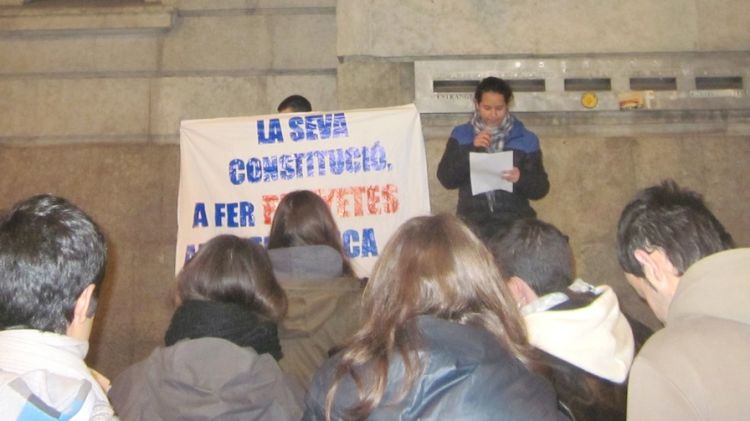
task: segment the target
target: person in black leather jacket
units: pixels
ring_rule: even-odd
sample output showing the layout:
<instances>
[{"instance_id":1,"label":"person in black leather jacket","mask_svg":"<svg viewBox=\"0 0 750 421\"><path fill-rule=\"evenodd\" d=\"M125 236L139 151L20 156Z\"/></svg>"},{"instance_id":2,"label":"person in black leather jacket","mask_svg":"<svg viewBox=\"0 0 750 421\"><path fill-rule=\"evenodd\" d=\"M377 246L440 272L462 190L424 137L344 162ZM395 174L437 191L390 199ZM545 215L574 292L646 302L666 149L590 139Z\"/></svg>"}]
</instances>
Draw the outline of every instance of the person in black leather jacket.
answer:
<instances>
[{"instance_id":1,"label":"person in black leather jacket","mask_svg":"<svg viewBox=\"0 0 750 421\"><path fill-rule=\"evenodd\" d=\"M304 420L334 419L469 420L558 420L557 401L551 384L527 368L529 346L519 313L488 251L463 223L451 215L412 218L400 227L386 246L374 269L363 298L363 324L348 342L317 371L306 400Z\"/></svg>"}]
</instances>

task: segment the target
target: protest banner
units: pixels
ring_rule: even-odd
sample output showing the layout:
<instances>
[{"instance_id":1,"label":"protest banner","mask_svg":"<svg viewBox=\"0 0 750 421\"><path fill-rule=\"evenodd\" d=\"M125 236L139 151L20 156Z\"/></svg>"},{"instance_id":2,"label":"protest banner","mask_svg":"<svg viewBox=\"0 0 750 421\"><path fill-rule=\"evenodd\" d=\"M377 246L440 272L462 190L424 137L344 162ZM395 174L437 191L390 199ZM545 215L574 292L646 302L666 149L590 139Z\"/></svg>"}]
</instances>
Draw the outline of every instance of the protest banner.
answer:
<instances>
[{"instance_id":1,"label":"protest banner","mask_svg":"<svg viewBox=\"0 0 750 421\"><path fill-rule=\"evenodd\" d=\"M344 248L360 276L367 276L384 245L401 223L414 216L428 214L430 210L424 144L419 114L414 104L396 107L334 112L316 112L183 121L180 128L181 161L178 206L178 232L175 267L176 273L201 245L218 234L230 233L266 245L274 212L285 193L305 189L314 191L329 205L341 231Z\"/></svg>"}]
</instances>

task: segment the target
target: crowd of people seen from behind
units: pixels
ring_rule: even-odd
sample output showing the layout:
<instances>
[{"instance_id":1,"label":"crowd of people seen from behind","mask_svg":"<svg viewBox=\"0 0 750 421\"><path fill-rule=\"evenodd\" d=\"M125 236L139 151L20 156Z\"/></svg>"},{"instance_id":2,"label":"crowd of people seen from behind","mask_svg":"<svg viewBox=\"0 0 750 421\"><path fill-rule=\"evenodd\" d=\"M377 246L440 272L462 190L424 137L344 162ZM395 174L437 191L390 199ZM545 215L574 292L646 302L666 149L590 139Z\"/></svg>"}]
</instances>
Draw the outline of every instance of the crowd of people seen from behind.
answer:
<instances>
[{"instance_id":1,"label":"crowd of people seen from behind","mask_svg":"<svg viewBox=\"0 0 750 421\"><path fill-rule=\"evenodd\" d=\"M513 94L501 79L487 77L477 89L475 114L469 123L454 128L437 172L444 186L459 189L458 216L444 214L414 217L400 226L385 245L367 278L359 276L342 246L340 232L327 204L311 190L285 193L274 216L267 248L233 235L219 235L202 245L176 276L173 314L160 347L109 380L84 363L107 261L107 244L100 228L82 209L64 198L46 194L25 199L0 214L0 418L17 420L392 420L741 420L750 414L750 295L750 248L739 248L699 194L668 180L640 191L623 208L616 229L616 256L628 282L665 325L655 333L623 311L614 290L604 283L593 284L576 277L574 251L567 236L553 225L538 219L529 202L550 190L537 137L506 110ZM471 195L467 154L514 150L514 165L501 175L519 188Z\"/></svg>"}]
</instances>

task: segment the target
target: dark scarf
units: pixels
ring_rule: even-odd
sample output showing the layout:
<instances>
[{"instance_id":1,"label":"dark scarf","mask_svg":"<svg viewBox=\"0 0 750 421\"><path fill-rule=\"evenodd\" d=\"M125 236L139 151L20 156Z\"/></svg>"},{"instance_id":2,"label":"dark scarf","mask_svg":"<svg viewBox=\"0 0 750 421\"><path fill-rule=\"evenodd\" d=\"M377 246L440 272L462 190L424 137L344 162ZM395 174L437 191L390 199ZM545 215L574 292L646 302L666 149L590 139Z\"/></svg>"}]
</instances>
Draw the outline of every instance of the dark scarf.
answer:
<instances>
[{"instance_id":1,"label":"dark scarf","mask_svg":"<svg viewBox=\"0 0 750 421\"><path fill-rule=\"evenodd\" d=\"M281 350L276 323L261 318L245 306L238 304L207 301L189 300L183 303L175 312L165 335L165 346L170 346L183 339L194 339L206 337L211 337L225 339L241 347L252 347L258 354L269 353L277 360L281 359L283 355Z\"/></svg>"}]
</instances>

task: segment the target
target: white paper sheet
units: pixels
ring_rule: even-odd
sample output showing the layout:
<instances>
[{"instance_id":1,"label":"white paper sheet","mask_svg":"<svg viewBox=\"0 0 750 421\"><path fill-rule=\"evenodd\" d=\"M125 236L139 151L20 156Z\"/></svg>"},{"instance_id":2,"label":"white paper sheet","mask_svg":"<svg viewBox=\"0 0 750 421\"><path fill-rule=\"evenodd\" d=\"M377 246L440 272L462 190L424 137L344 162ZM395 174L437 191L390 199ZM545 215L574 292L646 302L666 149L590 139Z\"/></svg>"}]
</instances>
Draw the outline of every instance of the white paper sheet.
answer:
<instances>
[{"instance_id":1,"label":"white paper sheet","mask_svg":"<svg viewBox=\"0 0 750 421\"><path fill-rule=\"evenodd\" d=\"M476 195L490 191L498 190L513 191L513 183L502 178L501 176L502 172L512 170L513 166L513 151L503 151L505 152L487 153L476 153L472 152L469 154L470 164L470 172L472 195Z\"/></svg>"}]
</instances>

